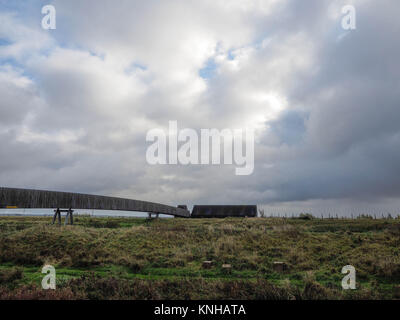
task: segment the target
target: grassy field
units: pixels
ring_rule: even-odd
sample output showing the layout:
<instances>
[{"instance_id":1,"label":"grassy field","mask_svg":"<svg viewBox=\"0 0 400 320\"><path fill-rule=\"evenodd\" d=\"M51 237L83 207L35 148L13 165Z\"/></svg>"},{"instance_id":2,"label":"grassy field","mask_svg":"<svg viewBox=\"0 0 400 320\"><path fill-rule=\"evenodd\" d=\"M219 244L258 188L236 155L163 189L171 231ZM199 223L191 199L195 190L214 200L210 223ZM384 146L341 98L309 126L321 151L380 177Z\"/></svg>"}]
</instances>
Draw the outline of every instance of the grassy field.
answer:
<instances>
[{"instance_id":1,"label":"grassy field","mask_svg":"<svg viewBox=\"0 0 400 320\"><path fill-rule=\"evenodd\" d=\"M164 219L150 220L139 218L95 218L87 216L75 217L75 226L62 226L50 225L50 217L0 217L0 299L293 299L400 299L400 219L312 219L254 218L204 219ZM57 290L44 290L40 287L43 275L40 270L44 264L52 264L57 270ZM355 267L357 272L357 290L345 290L341 289L342 267L349 264ZM273 270L275 261L285 262L288 270L282 271ZM210 269L202 268L205 260L213 261ZM231 264L231 269L222 268L222 264Z\"/></svg>"}]
</instances>

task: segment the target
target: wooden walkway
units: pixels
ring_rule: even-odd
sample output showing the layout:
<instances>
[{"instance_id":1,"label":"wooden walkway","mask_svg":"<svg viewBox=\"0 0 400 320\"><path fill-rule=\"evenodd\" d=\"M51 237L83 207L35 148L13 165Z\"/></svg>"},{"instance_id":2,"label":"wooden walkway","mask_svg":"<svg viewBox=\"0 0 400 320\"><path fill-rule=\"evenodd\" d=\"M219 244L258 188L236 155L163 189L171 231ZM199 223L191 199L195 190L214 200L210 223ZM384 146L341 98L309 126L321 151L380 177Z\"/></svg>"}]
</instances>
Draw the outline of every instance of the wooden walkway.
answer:
<instances>
[{"instance_id":1,"label":"wooden walkway","mask_svg":"<svg viewBox=\"0 0 400 320\"><path fill-rule=\"evenodd\" d=\"M190 212L184 209L167 205L145 201L103 196L74 193L38 190L10 188L0 187L0 208L49 208L55 209L62 208L105 210L136 211L169 215L180 217L190 217Z\"/></svg>"}]
</instances>

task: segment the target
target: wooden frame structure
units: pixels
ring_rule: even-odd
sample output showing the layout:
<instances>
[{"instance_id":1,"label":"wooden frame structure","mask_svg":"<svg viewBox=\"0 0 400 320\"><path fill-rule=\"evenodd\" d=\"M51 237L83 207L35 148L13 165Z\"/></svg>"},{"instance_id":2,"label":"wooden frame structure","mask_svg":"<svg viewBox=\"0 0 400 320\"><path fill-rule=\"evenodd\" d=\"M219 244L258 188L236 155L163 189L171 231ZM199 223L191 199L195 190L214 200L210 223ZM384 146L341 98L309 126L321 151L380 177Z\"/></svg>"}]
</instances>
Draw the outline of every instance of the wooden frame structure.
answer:
<instances>
[{"instance_id":1,"label":"wooden frame structure","mask_svg":"<svg viewBox=\"0 0 400 320\"><path fill-rule=\"evenodd\" d=\"M68 210L64 210L57 208L58 209L54 210L54 214L52 222L52 224L54 224L56 220L57 217L58 219L58 224L61 225L61 214L62 212L66 212L67 213L65 219L64 225L71 224L69 225L73 225L73 212L75 211L70 208Z\"/></svg>"}]
</instances>

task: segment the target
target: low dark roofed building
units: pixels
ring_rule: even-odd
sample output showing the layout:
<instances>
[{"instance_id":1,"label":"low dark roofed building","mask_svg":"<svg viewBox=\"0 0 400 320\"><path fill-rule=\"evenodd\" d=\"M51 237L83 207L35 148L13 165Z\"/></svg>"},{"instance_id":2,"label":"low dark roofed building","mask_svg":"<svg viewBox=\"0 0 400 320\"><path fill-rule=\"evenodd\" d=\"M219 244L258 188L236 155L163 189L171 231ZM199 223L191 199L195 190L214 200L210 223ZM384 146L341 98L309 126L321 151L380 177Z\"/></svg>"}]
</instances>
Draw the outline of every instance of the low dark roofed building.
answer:
<instances>
[{"instance_id":1,"label":"low dark roofed building","mask_svg":"<svg viewBox=\"0 0 400 320\"><path fill-rule=\"evenodd\" d=\"M196 218L215 218L236 217L257 217L257 205L195 205L192 212L191 217Z\"/></svg>"}]
</instances>

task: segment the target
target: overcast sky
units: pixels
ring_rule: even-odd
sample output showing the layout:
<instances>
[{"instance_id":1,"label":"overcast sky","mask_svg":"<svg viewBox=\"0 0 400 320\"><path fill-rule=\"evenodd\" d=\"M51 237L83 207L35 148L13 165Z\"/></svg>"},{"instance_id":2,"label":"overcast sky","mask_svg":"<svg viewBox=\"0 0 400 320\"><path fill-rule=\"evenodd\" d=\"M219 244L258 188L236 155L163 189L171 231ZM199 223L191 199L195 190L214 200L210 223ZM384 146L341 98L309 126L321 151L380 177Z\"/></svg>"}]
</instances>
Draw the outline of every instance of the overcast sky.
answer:
<instances>
[{"instance_id":1,"label":"overcast sky","mask_svg":"<svg viewBox=\"0 0 400 320\"><path fill-rule=\"evenodd\" d=\"M395 0L257 0L202 0L166 1L100 0L18 1L0 0L0 186L46 189L112 195L173 204L281 204L311 205L354 203L362 205L398 205L400 193L400 2ZM167 128L169 120L177 120L179 128L255 128L256 134L254 174L247 176L235 176L234 166L152 166L146 163L146 133L152 128ZM41 8L47 4L55 5L57 16L56 30L43 30ZM356 30L344 30L341 25L342 6L355 5L357 16Z\"/></svg>"}]
</instances>

